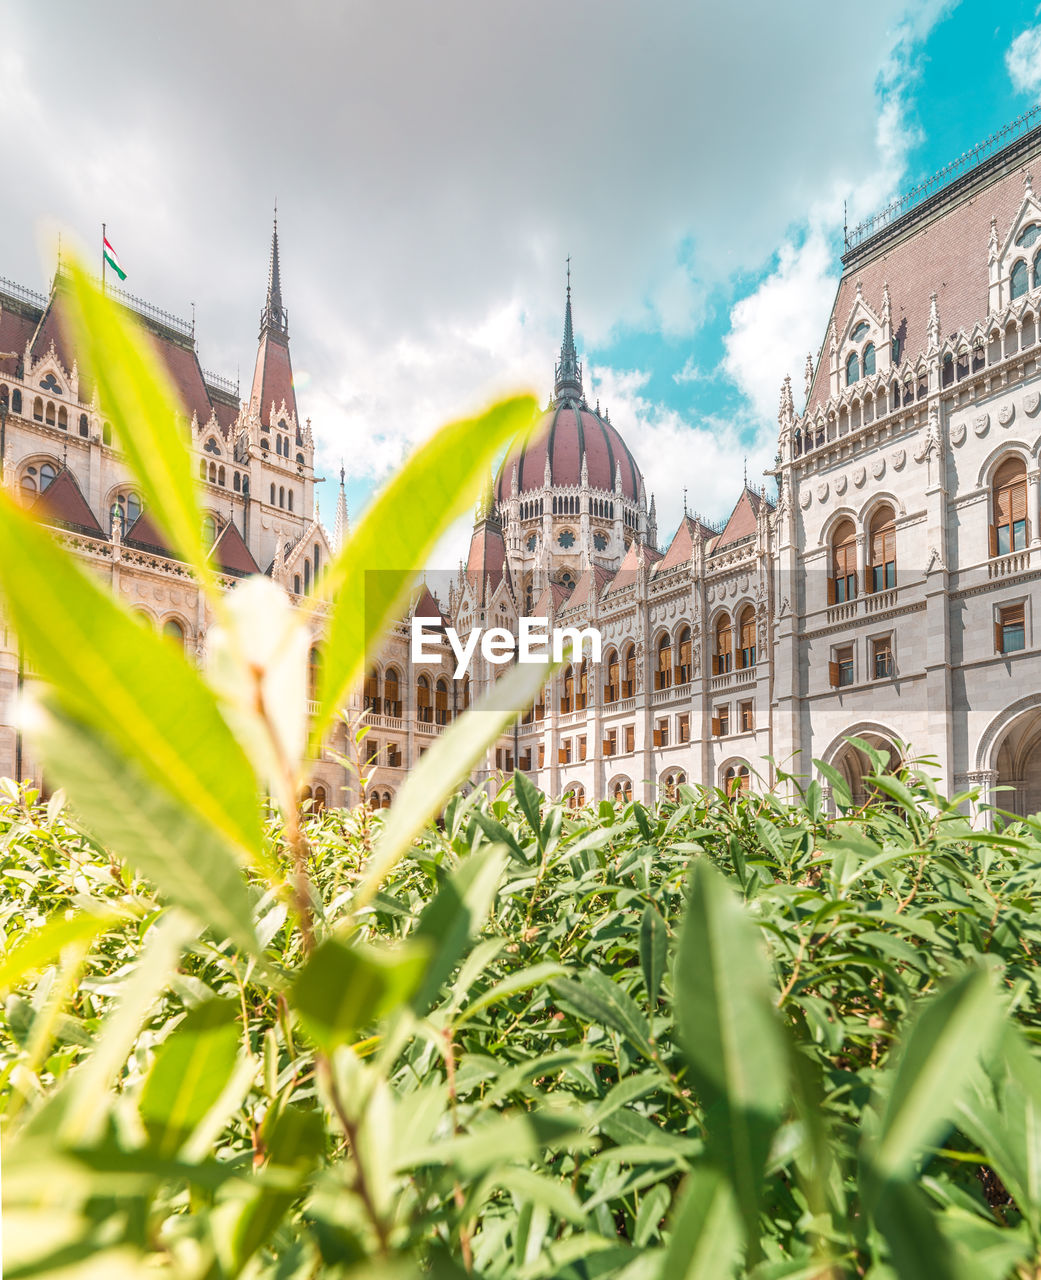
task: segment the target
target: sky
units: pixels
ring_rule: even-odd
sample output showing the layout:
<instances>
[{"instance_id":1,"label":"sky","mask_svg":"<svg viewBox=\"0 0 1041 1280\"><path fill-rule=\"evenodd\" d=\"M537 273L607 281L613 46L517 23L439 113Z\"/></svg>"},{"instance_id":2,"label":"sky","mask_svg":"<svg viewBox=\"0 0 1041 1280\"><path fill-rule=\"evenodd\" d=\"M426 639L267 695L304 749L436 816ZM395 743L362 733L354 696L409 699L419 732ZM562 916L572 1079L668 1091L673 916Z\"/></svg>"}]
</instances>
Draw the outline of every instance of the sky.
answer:
<instances>
[{"instance_id":1,"label":"sky","mask_svg":"<svg viewBox=\"0 0 1041 1280\"><path fill-rule=\"evenodd\" d=\"M181 0L176 4L1 0L0 109L6 163L0 276L46 291L54 269L56 228L95 255L104 220L136 295L195 322L202 365L250 384L266 281L273 205L277 198L283 286L301 416L310 417L318 446L321 513L331 527L342 459L352 517L417 440L502 391L529 388L548 401L563 322L565 259L571 255L575 326L588 399L607 408L655 492L662 542L678 525L684 503L714 520L730 514L745 472L755 485L774 457L779 386L789 372L800 404L807 353L819 351L839 274L844 216L853 225L1035 104L1041 95L1041 7L877 0L871 8L827 0L750 0L738 7L687 0L347 0L341 3ZM441 548L446 564L463 554L468 530L460 526Z\"/></svg>"}]
</instances>

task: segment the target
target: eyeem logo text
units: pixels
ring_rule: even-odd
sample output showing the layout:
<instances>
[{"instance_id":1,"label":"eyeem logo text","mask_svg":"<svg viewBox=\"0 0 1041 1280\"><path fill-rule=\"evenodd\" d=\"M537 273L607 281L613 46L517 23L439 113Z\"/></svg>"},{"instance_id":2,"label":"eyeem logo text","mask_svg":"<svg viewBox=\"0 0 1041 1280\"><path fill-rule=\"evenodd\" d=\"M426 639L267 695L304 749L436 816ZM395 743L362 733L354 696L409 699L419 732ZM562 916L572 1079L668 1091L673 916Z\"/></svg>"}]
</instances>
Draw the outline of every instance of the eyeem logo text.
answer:
<instances>
[{"instance_id":1,"label":"eyeem logo text","mask_svg":"<svg viewBox=\"0 0 1041 1280\"><path fill-rule=\"evenodd\" d=\"M453 678L459 681L468 671L472 660L479 648L483 659L498 666L512 661L547 664L551 658L558 663L570 649L579 658L588 643L590 661L595 664L601 663L602 644L599 630L591 626L583 629L564 627L549 630L545 619L525 617L518 619L518 635L506 628L496 627L485 629L475 628L463 639L454 627L446 627L442 618L434 616L417 616L412 619L411 636L411 659L413 663L436 660L441 657L440 640L442 635L446 635L457 662Z\"/></svg>"}]
</instances>

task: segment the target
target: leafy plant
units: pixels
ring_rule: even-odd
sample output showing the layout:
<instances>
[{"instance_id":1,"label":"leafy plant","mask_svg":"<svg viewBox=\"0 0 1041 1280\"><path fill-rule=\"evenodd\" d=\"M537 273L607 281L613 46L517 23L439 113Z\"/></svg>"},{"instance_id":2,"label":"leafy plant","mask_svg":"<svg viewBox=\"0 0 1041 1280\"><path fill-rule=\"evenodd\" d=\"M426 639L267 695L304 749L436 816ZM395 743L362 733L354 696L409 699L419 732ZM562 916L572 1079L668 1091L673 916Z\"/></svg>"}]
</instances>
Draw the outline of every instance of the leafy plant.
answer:
<instances>
[{"instance_id":1,"label":"leafy plant","mask_svg":"<svg viewBox=\"0 0 1041 1280\"><path fill-rule=\"evenodd\" d=\"M0 1025L5 1275L333 1277L357 1274L655 1278L1032 1277L1041 1265L1041 1065L1037 1058L1041 824L1032 819L979 833L920 769L872 776L877 800L858 809L833 781L838 817L823 813L819 787L735 798L683 787L675 803L564 809L518 774L493 795L456 788L514 712L478 706L440 738L387 813L297 810L305 749L335 712L438 532L474 496L496 450L533 415L523 397L434 438L375 503L325 582L327 604L302 617L266 582L221 594L195 540L196 496L169 431L170 393L127 323L77 273L73 289L93 367L106 367L105 400L132 466L165 449L156 518L203 582L219 624L205 675L129 617L13 504L0 501L0 590L43 686L28 717L35 744L70 805L9 785L0 806L0 982L7 997ZM305 722L304 662L325 609L330 640L318 724ZM496 707L524 707L546 670L519 667L498 683ZM365 571L388 544L398 565L370 592Z\"/></svg>"}]
</instances>

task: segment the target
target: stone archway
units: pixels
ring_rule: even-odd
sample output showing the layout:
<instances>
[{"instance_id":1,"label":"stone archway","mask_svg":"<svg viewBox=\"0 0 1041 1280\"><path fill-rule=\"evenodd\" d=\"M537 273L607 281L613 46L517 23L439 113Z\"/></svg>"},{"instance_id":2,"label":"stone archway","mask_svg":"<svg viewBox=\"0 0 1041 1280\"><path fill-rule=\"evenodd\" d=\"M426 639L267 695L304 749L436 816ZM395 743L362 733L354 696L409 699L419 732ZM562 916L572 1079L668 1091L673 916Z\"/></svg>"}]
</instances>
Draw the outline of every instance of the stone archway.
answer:
<instances>
[{"instance_id":1,"label":"stone archway","mask_svg":"<svg viewBox=\"0 0 1041 1280\"><path fill-rule=\"evenodd\" d=\"M981 800L1009 813L1022 817L1041 811L1041 695L1032 695L1013 704L993 721L981 738L977 754L977 770L969 775L969 781L983 786Z\"/></svg>"},{"instance_id":2,"label":"stone archway","mask_svg":"<svg viewBox=\"0 0 1041 1280\"><path fill-rule=\"evenodd\" d=\"M891 772L899 768L904 758L895 735L881 725L870 724L859 724L850 727L834 742L823 758L836 769L848 786L854 807L858 808L869 802L876 794L864 779L876 771L876 766L864 750L855 742L848 739L856 739L883 753L886 758L886 771Z\"/></svg>"}]
</instances>

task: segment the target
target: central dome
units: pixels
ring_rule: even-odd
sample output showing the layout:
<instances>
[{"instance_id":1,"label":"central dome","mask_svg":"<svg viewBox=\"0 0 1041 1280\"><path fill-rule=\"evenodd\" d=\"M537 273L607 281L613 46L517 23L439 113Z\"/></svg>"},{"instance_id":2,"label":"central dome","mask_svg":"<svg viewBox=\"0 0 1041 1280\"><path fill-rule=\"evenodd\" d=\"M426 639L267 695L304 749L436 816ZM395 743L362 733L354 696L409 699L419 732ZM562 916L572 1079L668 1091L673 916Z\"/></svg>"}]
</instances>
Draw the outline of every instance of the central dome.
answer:
<instances>
[{"instance_id":1,"label":"central dome","mask_svg":"<svg viewBox=\"0 0 1041 1280\"><path fill-rule=\"evenodd\" d=\"M633 456L619 433L607 419L589 408L583 400L568 398L558 401L547 413L525 446L509 454L499 472L494 494L499 503L509 500L516 471L518 493L541 490L545 484L547 456L549 460L550 484L554 487L578 487L581 482L582 460L585 456L589 489L613 492L617 467L620 472L622 494L634 504L638 503L642 476Z\"/></svg>"},{"instance_id":2,"label":"central dome","mask_svg":"<svg viewBox=\"0 0 1041 1280\"><path fill-rule=\"evenodd\" d=\"M519 494L550 487L561 488L585 486L592 490L614 492L616 473L620 473L621 492L634 506L638 504L644 479L627 445L606 416L590 409L584 398L581 366L577 358L573 332L569 263L564 332L559 361L555 368L554 403L524 447L511 451L499 471L495 486L495 499L500 505L511 497L515 478ZM583 458L587 469L585 481L582 475Z\"/></svg>"}]
</instances>

